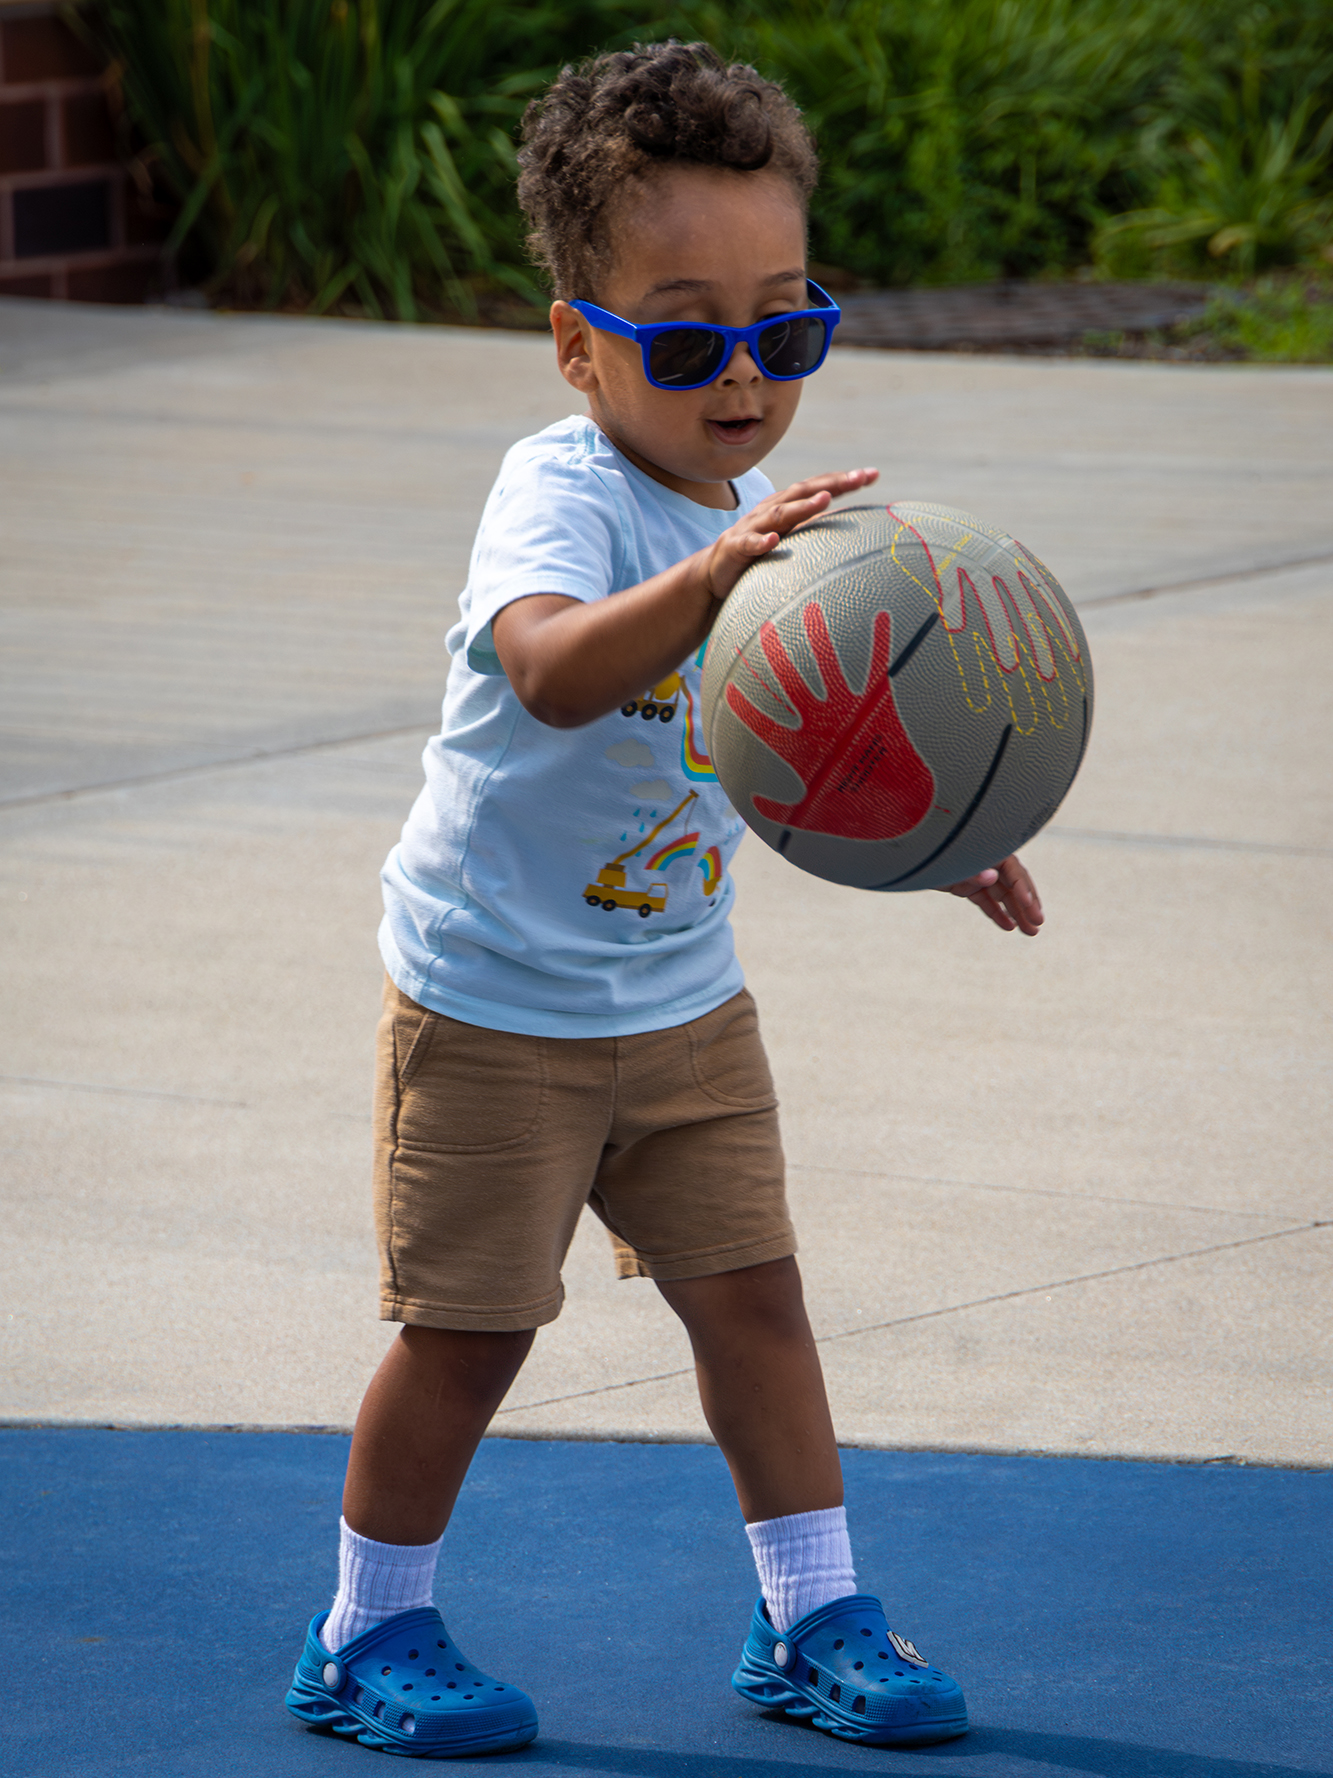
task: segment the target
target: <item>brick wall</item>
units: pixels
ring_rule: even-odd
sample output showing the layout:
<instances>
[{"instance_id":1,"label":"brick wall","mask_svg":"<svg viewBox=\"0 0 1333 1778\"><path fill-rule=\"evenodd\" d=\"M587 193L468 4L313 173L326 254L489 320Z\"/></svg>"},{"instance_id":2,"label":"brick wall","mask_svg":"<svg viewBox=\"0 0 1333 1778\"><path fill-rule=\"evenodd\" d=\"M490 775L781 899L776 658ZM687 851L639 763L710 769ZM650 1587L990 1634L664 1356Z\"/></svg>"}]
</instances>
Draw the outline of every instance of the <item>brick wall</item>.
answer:
<instances>
[{"instance_id":1,"label":"brick wall","mask_svg":"<svg viewBox=\"0 0 1333 1778\"><path fill-rule=\"evenodd\" d=\"M0 294L107 302L137 302L162 290L164 279L159 246L167 228L118 161L105 70L63 20L55 0L0 0Z\"/></svg>"}]
</instances>

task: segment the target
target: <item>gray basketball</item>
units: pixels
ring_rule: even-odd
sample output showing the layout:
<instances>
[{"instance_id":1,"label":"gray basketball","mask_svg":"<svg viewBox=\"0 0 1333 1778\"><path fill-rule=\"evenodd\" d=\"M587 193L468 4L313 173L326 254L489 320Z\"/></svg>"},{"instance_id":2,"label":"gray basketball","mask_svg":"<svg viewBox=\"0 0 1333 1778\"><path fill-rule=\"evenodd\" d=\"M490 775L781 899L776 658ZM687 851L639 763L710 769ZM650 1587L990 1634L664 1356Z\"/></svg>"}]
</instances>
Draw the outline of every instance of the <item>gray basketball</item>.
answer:
<instances>
[{"instance_id":1,"label":"gray basketball","mask_svg":"<svg viewBox=\"0 0 1333 1778\"><path fill-rule=\"evenodd\" d=\"M900 502L833 510L804 526L745 572L721 610L708 646L702 682L702 728L715 771L738 812L765 842L803 870L837 883L878 891L945 887L1001 862L1049 821L1070 788L1086 748L1093 711L1093 680L1087 642L1075 609L1045 564L1007 534L945 505Z\"/></svg>"}]
</instances>

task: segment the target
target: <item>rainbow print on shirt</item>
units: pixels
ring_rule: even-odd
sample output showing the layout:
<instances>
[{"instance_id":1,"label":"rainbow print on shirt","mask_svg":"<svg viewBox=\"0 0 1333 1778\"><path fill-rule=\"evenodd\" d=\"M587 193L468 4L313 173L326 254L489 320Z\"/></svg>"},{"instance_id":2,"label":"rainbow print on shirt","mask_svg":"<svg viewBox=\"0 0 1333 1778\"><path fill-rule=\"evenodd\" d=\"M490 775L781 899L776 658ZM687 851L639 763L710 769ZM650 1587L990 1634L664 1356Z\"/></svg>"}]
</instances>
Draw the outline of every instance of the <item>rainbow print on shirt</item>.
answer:
<instances>
[{"instance_id":1,"label":"rainbow print on shirt","mask_svg":"<svg viewBox=\"0 0 1333 1778\"><path fill-rule=\"evenodd\" d=\"M690 856L696 851L700 835L696 830L668 842L645 861L645 869L650 872L663 871L679 858Z\"/></svg>"},{"instance_id":2,"label":"rainbow print on shirt","mask_svg":"<svg viewBox=\"0 0 1333 1778\"><path fill-rule=\"evenodd\" d=\"M723 875L723 868L719 848L711 845L697 859L698 866L703 874L703 892L706 898L711 898L720 887Z\"/></svg>"},{"instance_id":3,"label":"rainbow print on shirt","mask_svg":"<svg viewBox=\"0 0 1333 1778\"><path fill-rule=\"evenodd\" d=\"M689 686L685 685L686 710L681 742L681 764L687 779L695 781L716 781L716 776L698 730L693 699Z\"/></svg>"}]
</instances>

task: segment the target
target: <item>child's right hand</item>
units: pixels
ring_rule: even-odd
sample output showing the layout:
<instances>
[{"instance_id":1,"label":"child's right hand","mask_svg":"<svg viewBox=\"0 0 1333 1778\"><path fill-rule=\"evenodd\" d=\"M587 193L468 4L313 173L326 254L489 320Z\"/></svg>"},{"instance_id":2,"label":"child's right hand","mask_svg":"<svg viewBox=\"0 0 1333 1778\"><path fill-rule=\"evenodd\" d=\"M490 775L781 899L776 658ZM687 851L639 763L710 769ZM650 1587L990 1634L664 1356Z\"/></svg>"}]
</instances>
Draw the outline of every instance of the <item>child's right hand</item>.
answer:
<instances>
[{"instance_id":1,"label":"child's right hand","mask_svg":"<svg viewBox=\"0 0 1333 1778\"><path fill-rule=\"evenodd\" d=\"M769 497L741 518L710 547L614 597L585 602L560 594L524 595L505 607L491 621L495 648L516 695L533 717L554 727L578 727L612 711L677 668L705 640L721 606L746 567L772 549L797 526L826 509L832 499L875 482L879 471L869 468L807 479Z\"/></svg>"},{"instance_id":2,"label":"child's right hand","mask_svg":"<svg viewBox=\"0 0 1333 1778\"><path fill-rule=\"evenodd\" d=\"M719 537L709 552L706 571L709 591L714 601L721 603L729 594L745 569L755 560L772 550L791 530L825 510L834 498L867 486L879 478L877 468L864 468L819 476L798 482L759 503Z\"/></svg>"}]
</instances>

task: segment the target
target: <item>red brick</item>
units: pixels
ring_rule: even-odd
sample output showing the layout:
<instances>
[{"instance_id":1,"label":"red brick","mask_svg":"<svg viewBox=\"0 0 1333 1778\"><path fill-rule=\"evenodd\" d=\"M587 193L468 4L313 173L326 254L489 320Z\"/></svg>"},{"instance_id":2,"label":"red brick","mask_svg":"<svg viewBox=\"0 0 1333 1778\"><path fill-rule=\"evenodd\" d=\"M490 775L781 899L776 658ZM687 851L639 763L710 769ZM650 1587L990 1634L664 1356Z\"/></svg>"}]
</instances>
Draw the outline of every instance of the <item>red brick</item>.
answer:
<instances>
[{"instance_id":1,"label":"red brick","mask_svg":"<svg viewBox=\"0 0 1333 1778\"><path fill-rule=\"evenodd\" d=\"M0 172L24 172L42 170L46 165L46 137L45 102L39 99L0 106Z\"/></svg>"},{"instance_id":2,"label":"red brick","mask_svg":"<svg viewBox=\"0 0 1333 1778\"><path fill-rule=\"evenodd\" d=\"M16 189L12 194L13 252L15 259L53 256L106 249L111 245L110 183L104 179Z\"/></svg>"},{"instance_id":3,"label":"red brick","mask_svg":"<svg viewBox=\"0 0 1333 1778\"><path fill-rule=\"evenodd\" d=\"M70 300L120 304L141 303L160 290L162 278L158 264L152 261L114 265L102 268L70 269L68 273L68 293Z\"/></svg>"},{"instance_id":4,"label":"red brick","mask_svg":"<svg viewBox=\"0 0 1333 1778\"><path fill-rule=\"evenodd\" d=\"M117 159L114 131L104 95L100 91L69 96L63 102L63 121L65 164L72 167L107 164Z\"/></svg>"},{"instance_id":5,"label":"red brick","mask_svg":"<svg viewBox=\"0 0 1333 1778\"><path fill-rule=\"evenodd\" d=\"M35 298L50 298L52 294L52 280L49 275L31 275L25 276L0 277L0 295Z\"/></svg>"},{"instance_id":6,"label":"red brick","mask_svg":"<svg viewBox=\"0 0 1333 1778\"><path fill-rule=\"evenodd\" d=\"M3 55L0 74L6 84L91 76L101 72L102 63L59 18L52 16L10 20L0 25L0 49Z\"/></svg>"}]
</instances>

